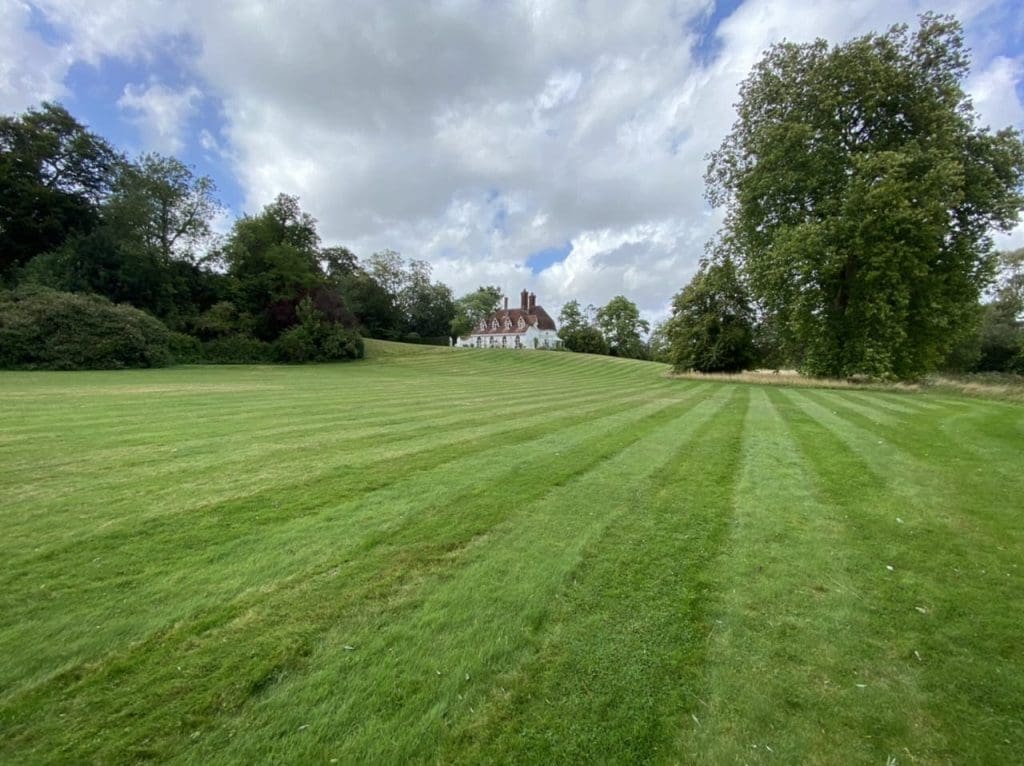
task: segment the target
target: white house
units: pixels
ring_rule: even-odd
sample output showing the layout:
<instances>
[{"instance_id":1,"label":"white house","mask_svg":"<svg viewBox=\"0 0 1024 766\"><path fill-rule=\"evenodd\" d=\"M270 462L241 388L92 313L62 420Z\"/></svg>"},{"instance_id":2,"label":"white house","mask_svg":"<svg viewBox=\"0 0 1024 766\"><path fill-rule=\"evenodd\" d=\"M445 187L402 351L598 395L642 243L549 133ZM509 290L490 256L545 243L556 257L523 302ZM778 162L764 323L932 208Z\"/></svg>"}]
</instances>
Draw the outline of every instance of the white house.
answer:
<instances>
[{"instance_id":1,"label":"white house","mask_svg":"<svg viewBox=\"0 0 1024 766\"><path fill-rule=\"evenodd\" d=\"M504 308L490 314L481 321L471 334L459 338L456 347L533 349L542 348L553 348L561 346L555 322L541 306L536 305L536 295L523 290L521 294L521 306L517 309L508 309L508 298L504 298Z\"/></svg>"}]
</instances>

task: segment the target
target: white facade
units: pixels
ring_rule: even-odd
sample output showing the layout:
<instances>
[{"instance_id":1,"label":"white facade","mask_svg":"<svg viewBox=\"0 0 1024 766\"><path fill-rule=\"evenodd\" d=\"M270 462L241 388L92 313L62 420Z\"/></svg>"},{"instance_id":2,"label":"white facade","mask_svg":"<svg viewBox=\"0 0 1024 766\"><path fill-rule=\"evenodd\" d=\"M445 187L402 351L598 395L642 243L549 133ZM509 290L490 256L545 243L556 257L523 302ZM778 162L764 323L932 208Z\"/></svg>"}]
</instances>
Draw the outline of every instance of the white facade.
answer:
<instances>
[{"instance_id":1,"label":"white facade","mask_svg":"<svg viewBox=\"0 0 1024 766\"><path fill-rule=\"evenodd\" d=\"M521 332L493 333L475 333L458 339L455 345L462 348L504 348L523 349L556 348L561 346L561 340L555 330L541 330L532 325Z\"/></svg>"},{"instance_id":2,"label":"white facade","mask_svg":"<svg viewBox=\"0 0 1024 766\"><path fill-rule=\"evenodd\" d=\"M507 297L504 301L504 308L494 312L479 321L472 333L457 340L454 346L464 348L493 348L526 349L558 348L562 345L554 321L541 306L536 305L536 295L523 290L520 296L520 304L518 308L509 309Z\"/></svg>"}]
</instances>

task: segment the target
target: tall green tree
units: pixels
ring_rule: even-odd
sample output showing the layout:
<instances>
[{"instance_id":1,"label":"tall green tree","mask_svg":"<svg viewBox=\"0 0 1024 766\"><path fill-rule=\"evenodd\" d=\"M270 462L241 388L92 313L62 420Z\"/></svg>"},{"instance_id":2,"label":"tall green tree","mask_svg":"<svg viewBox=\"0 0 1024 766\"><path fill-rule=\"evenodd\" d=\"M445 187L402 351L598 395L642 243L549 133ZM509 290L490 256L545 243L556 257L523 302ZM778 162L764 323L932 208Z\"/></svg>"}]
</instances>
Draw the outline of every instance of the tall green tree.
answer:
<instances>
[{"instance_id":1,"label":"tall green tree","mask_svg":"<svg viewBox=\"0 0 1024 766\"><path fill-rule=\"evenodd\" d=\"M470 334L483 318L497 309L501 300L502 292L500 287L492 286L480 286L477 290L462 296L455 301L455 316L451 321L451 332L453 336L458 337Z\"/></svg>"},{"instance_id":2,"label":"tall green tree","mask_svg":"<svg viewBox=\"0 0 1024 766\"><path fill-rule=\"evenodd\" d=\"M754 360L754 311L733 262L728 258L718 262L705 262L691 281L674 299L672 317L668 326L669 360L678 369L705 372L737 372L749 368Z\"/></svg>"},{"instance_id":3,"label":"tall green tree","mask_svg":"<svg viewBox=\"0 0 1024 766\"><path fill-rule=\"evenodd\" d=\"M403 282L399 295L399 304L403 311L406 333L429 337L440 338L450 335L451 323L456 314L454 297L450 288L441 282L431 282L432 268L427 261L413 259L409 261L403 276Z\"/></svg>"},{"instance_id":4,"label":"tall green tree","mask_svg":"<svg viewBox=\"0 0 1024 766\"><path fill-rule=\"evenodd\" d=\"M998 255L998 273L995 292L995 302L1003 305L1010 314L1024 320L1024 247L1016 250L1003 252Z\"/></svg>"},{"instance_id":5,"label":"tall green tree","mask_svg":"<svg viewBox=\"0 0 1024 766\"><path fill-rule=\"evenodd\" d=\"M649 358L653 361L665 363L671 362L671 339L669 333L671 328L671 324L670 320L664 320L653 324L647 345Z\"/></svg>"},{"instance_id":6,"label":"tall green tree","mask_svg":"<svg viewBox=\"0 0 1024 766\"><path fill-rule=\"evenodd\" d=\"M581 307L578 301L574 299L564 304L559 315L559 327L558 334L564 348L573 352L605 355L609 354L609 345L602 333L594 324L592 317L597 312L591 305L585 309Z\"/></svg>"},{"instance_id":7,"label":"tall green tree","mask_svg":"<svg viewBox=\"0 0 1024 766\"><path fill-rule=\"evenodd\" d=\"M611 355L630 358L646 358L646 348L642 338L642 333L647 333L650 328L649 323L641 318L637 306L622 295L613 298L608 303L597 310L596 323L607 343Z\"/></svg>"},{"instance_id":8,"label":"tall green tree","mask_svg":"<svg viewBox=\"0 0 1024 766\"><path fill-rule=\"evenodd\" d=\"M328 281L322 269L315 218L301 210L297 198L282 193L258 215L238 219L221 252L220 257L231 280L234 302L252 333L262 340L274 340L285 330L298 322L297 308L301 300L328 289Z\"/></svg>"},{"instance_id":9,"label":"tall green tree","mask_svg":"<svg viewBox=\"0 0 1024 766\"><path fill-rule=\"evenodd\" d=\"M0 117L0 277L7 276L35 256L61 246L70 236L88 234L99 224L99 204L109 195L122 159L105 140L89 131L58 104L44 102L39 109L33 109L17 117Z\"/></svg>"},{"instance_id":10,"label":"tall green tree","mask_svg":"<svg viewBox=\"0 0 1024 766\"><path fill-rule=\"evenodd\" d=\"M934 367L971 327L980 292L992 275L990 231L1012 227L1023 204L1024 150L1017 132L1009 128L995 133L977 127L975 115L961 85L970 67L961 27L954 19L928 14L912 36L903 25L832 47L822 40L807 44L782 43L771 47L741 87L737 122L711 160L706 177L708 200L727 209L718 249L734 256L747 275L754 296L773 318L790 351L799 354L802 369L815 374L915 377Z\"/></svg>"},{"instance_id":11,"label":"tall green tree","mask_svg":"<svg viewBox=\"0 0 1024 766\"><path fill-rule=\"evenodd\" d=\"M222 209L215 196L216 186L209 176L196 176L189 167L175 158L145 153L136 163L124 164L103 210L104 223L112 228L119 239L138 248L147 250L164 260L196 260L205 254L213 239L211 226L214 218Z\"/></svg>"}]
</instances>

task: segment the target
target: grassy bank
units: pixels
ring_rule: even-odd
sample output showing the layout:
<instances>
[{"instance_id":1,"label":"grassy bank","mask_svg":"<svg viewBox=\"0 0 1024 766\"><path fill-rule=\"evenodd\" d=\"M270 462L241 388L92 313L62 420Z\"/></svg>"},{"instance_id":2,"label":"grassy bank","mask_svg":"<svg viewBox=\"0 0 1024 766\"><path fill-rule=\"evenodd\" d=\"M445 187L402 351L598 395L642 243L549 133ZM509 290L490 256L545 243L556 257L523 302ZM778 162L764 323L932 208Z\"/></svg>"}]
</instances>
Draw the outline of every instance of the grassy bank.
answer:
<instances>
[{"instance_id":1,"label":"grassy bank","mask_svg":"<svg viewBox=\"0 0 1024 766\"><path fill-rule=\"evenodd\" d=\"M777 387L669 379L660 365L582 355L458 350L370 342L367 362L313 367L204 367L110 373L9 373L0 375L0 556L0 760L11 762L594 762L1012 763L1024 760L1024 656L1019 641L1024 602L1023 407L941 393Z\"/></svg>"}]
</instances>

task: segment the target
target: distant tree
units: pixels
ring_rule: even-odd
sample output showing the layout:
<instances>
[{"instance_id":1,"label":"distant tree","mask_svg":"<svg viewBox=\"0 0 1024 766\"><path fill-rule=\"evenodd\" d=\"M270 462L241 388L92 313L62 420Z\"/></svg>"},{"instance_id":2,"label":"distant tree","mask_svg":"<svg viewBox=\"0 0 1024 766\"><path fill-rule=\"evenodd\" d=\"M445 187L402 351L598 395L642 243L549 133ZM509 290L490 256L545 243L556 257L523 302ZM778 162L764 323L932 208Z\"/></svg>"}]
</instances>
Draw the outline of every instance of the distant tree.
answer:
<instances>
[{"instance_id":1,"label":"distant tree","mask_svg":"<svg viewBox=\"0 0 1024 766\"><path fill-rule=\"evenodd\" d=\"M367 260L366 270L381 287L394 298L397 306L399 297L407 281L406 263L400 254L390 249L386 249L372 254Z\"/></svg>"},{"instance_id":2,"label":"distant tree","mask_svg":"<svg viewBox=\"0 0 1024 766\"><path fill-rule=\"evenodd\" d=\"M726 259L719 262L705 262L691 281L674 299L672 316L668 331L671 363L678 369L705 372L736 372L749 368L754 360L754 313L732 260Z\"/></svg>"},{"instance_id":3,"label":"distant tree","mask_svg":"<svg viewBox=\"0 0 1024 766\"><path fill-rule=\"evenodd\" d=\"M1005 312L1022 319L1024 314L1024 248L1000 253L997 260L997 275L994 302L1000 304Z\"/></svg>"},{"instance_id":4,"label":"distant tree","mask_svg":"<svg viewBox=\"0 0 1024 766\"><path fill-rule=\"evenodd\" d=\"M564 304L559 315L559 326L558 335L565 349L575 352L608 355L610 350L609 345L601 331L594 325L594 317L595 311L592 305L585 309L581 308L579 302L574 299Z\"/></svg>"},{"instance_id":5,"label":"distant tree","mask_svg":"<svg viewBox=\"0 0 1024 766\"><path fill-rule=\"evenodd\" d=\"M342 303L339 289L329 282L320 265L319 237L316 230L316 220L300 209L297 198L281 194L257 216L245 216L237 221L220 254L232 283L233 301L242 316L242 322L257 338L267 341L274 340L285 330L298 322L297 307L302 298L310 297L319 303Z\"/></svg>"},{"instance_id":6,"label":"distant tree","mask_svg":"<svg viewBox=\"0 0 1024 766\"><path fill-rule=\"evenodd\" d=\"M991 275L991 230L1005 230L1015 224L1023 203L1024 147L1013 128L994 133L976 127L976 115L961 85L970 68L960 24L951 18L925 14L913 36L901 25L883 35L869 34L832 48L823 40L805 44L781 43L770 48L741 87L737 123L712 157L706 177L708 200L727 209L718 248L734 257L747 276L755 299L772 315L789 352L800 352L802 369L813 374L914 377L932 369L971 327L979 294Z\"/></svg>"},{"instance_id":7,"label":"distant tree","mask_svg":"<svg viewBox=\"0 0 1024 766\"><path fill-rule=\"evenodd\" d=\"M946 360L945 368L952 371L985 372L1009 372L1024 373L1024 249L1000 253L997 260L998 270L995 286L990 301L977 307L978 317L977 330L956 346Z\"/></svg>"},{"instance_id":8,"label":"distant tree","mask_svg":"<svg viewBox=\"0 0 1024 766\"><path fill-rule=\"evenodd\" d=\"M477 290L462 296L455 301L455 316L451 322L451 333L455 338L470 334L483 318L497 309L500 303L502 295L501 289L496 286L480 286Z\"/></svg>"},{"instance_id":9,"label":"distant tree","mask_svg":"<svg viewBox=\"0 0 1024 766\"><path fill-rule=\"evenodd\" d=\"M664 320L653 325L647 344L649 358L653 361L668 363L671 361L671 344L669 334L671 324L669 320Z\"/></svg>"},{"instance_id":10,"label":"distant tree","mask_svg":"<svg viewBox=\"0 0 1024 766\"><path fill-rule=\"evenodd\" d=\"M99 224L99 206L109 193L121 159L106 141L90 132L58 104L44 102L39 109L33 109L18 117L0 117L0 277L10 276L15 268L26 263L35 256L61 246L70 235L90 233Z\"/></svg>"},{"instance_id":11,"label":"distant tree","mask_svg":"<svg viewBox=\"0 0 1024 766\"><path fill-rule=\"evenodd\" d=\"M122 242L152 253L164 260L196 260L205 253L212 240L211 223L222 208L214 196L216 188L212 179L206 176L196 177L189 168L177 159L153 154L145 154L135 163L123 165L110 196L103 208L104 221Z\"/></svg>"},{"instance_id":12,"label":"distant tree","mask_svg":"<svg viewBox=\"0 0 1024 766\"><path fill-rule=\"evenodd\" d=\"M442 282L431 282L432 270L429 262L418 260L410 260L403 276L403 283L399 295L399 304L403 311L405 322L405 332L410 334L415 333L421 336L438 338L450 335L452 321L456 314L454 297L450 288Z\"/></svg>"},{"instance_id":13,"label":"distant tree","mask_svg":"<svg viewBox=\"0 0 1024 766\"><path fill-rule=\"evenodd\" d=\"M368 327L367 315L372 314L374 321L371 330L376 336L396 338L413 334L425 337L444 337L450 334L452 321L456 315L455 301L450 288L442 283L431 281L431 265L425 261L412 259L407 261L398 253L392 250L385 250L372 254L363 268L363 275L355 276L349 286L358 315Z\"/></svg>"},{"instance_id":14,"label":"distant tree","mask_svg":"<svg viewBox=\"0 0 1024 766\"><path fill-rule=\"evenodd\" d=\"M650 331L649 322L640 318L638 307L622 295L615 297L607 304L597 310L596 323L608 345L610 355L631 358L644 358L646 349L641 334Z\"/></svg>"},{"instance_id":15,"label":"distant tree","mask_svg":"<svg viewBox=\"0 0 1024 766\"><path fill-rule=\"evenodd\" d=\"M573 329L560 329L559 334L564 348L572 352L608 355L610 350L607 342L599 329L591 325L586 325Z\"/></svg>"},{"instance_id":16,"label":"distant tree","mask_svg":"<svg viewBox=\"0 0 1024 766\"><path fill-rule=\"evenodd\" d=\"M582 328L590 324L583 312L578 301L574 299L565 303L560 311L559 318L560 336L562 331L571 332Z\"/></svg>"}]
</instances>

